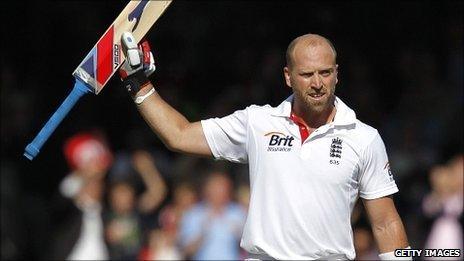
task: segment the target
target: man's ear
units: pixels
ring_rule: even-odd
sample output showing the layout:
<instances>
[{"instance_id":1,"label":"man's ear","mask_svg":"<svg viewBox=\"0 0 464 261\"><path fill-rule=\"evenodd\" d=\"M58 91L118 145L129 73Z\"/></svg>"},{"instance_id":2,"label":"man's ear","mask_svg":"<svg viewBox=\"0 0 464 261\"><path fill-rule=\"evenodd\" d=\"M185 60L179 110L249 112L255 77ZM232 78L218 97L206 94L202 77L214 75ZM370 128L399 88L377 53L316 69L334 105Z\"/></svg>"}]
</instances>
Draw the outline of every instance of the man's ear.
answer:
<instances>
[{"instance_id":1,"label":"man's ear","mask_svg":"<svg viewBox=\"0 0 464 261\"><path fill-rule=\"evenodd\" d=\"M336 80L336 85L338 82L338 64L335 65Z\"/></svg>"},{"instance_id":2,"label":"man's ear","mask_svg":"<svg viewBox=\"0 0 464 261\"><path fill-rule=\"evenodd\" d=\"M292 88L290 78L290 70L286 65L283 70L286 83L289 88Z\"/></svg>"}]
</instances>

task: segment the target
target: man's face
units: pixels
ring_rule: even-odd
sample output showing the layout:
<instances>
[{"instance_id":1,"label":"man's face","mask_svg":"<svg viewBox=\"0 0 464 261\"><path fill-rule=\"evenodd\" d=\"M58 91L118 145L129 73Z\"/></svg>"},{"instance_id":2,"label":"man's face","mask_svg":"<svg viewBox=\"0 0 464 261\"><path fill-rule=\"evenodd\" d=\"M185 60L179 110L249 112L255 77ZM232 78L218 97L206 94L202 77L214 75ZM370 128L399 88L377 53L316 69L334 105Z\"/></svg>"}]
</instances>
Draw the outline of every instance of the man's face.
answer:
<instances>
[{"instance_id":1,"label":"man's face","mask_svg":"<svg viewBox=\"0 0 464 261\"><path fill-rule=\"evenodd\" d=\"M227 204L230 200L232 185L230 180L224 176L218 175L216 176L212 175L207 182L204 188L205 197L208 202L213 205L218 206L223 206Z\"/></svg>"},{"instance_id":2,"label":"man's face","mask_svg":"<svg viewBox=\"0 0 464 261\"><path fill-rule=\"evenodd\" d=\"M304 109L319 113L327 109L332 103L334 97L335 87L338 81L337 76L337 71L338 65L336 65L333 51L328 44L323 44L310 47L299 44L295 47L293 54L293 64L289 67L284 67L284 73L287 85L292 88L295 96L295 100L298 106L304 106Z\"/></svg>"},{"instance_id":3,"label":"man's face","mask_svg":"<svg viewBox=\"0 0 464 261\"><path fill-rule=\"evenodd\" d=\"M112 189L110 193L110 203L112 208L116 213L121 214L125 214L130 212L133 210L135 201L135 192L132 186L128 184L116 184Z\"/></svg>"}]
</instances>

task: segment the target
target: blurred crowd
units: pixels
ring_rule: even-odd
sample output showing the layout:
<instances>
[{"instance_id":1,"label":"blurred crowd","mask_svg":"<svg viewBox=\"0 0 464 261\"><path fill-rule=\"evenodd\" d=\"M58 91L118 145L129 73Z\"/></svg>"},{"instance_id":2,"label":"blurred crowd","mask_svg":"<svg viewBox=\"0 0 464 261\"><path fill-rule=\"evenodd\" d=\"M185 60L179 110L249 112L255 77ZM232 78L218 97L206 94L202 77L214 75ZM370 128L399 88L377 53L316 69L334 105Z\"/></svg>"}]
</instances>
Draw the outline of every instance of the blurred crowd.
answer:
<instances>
[{"instance_id":1,"label":"blurred crowd","mask_svg":"<svg viewBox=\"0 0 464 261\"><path fill-rule=\"evenodd\" d=\"M111 7L107 2L59 2L46 9L39 1L27 7L25 3L16 3L25 16L24 23L37 24L37 28L25 27L10 36L17 50L2 54L1 79L1 259L31 258L152 259L240 259L247 256L238 246L249 198L247 166L170 153L147 127L118 81L113 79L98 97L86 98L68 116L33 162L27 162L21 155L25 146L41 127L44 121L70 88L70 73L91 44L76 40L64 45L55 41L68 36L65 32L73 30L82 39L94 39L126 2ZM286 46L296 36L309 32L320 33L332 40L338 52L339 80L336 94L355 110L359 119L377 128L385 141L395 179L400 191L394 198L413 248L463 248L463 173L462 118L463 101L462 2L444 2L440 4L410 2L396 6L385 3L354 5L350 3L276 3L256 4L224 2L216 5L205 2L195 4L181 1L173 4L156 26L156 30L147 36L157 59L157 70L152 78L160 95L192 121L226 115L251 104L278 104L292 92L284 86L282 71ZM361 203L353 211L354 240L358 259L372 260L379 254ZM68 19L81 5L92 6L76 29ZM55 65L63 54L75 53L70 60ZM318 10L307 23L307 10ZM5 13L5 20L14 20L14 13ZM47 78L52 67L57 73ZM50 19L42 23L44 14Z\"/></svg>"},{"instance_id":2,"label":"blurred crowd","mask_svg":"<svg viewBox=\"0 0 464 261\"><path fill-rule=\"evenodd\" d=\"M249 187L244 181L238 186L225 166L209 164L199 168L189 163L188 168L202 169L202 174L191 178L180 177L171 184L168 191L167 179L159 170L158 165L163 165L162 159L143 149L138 149L128 153L113 154L101 132L97 131L89 131L76 134L68 139L64 145L64 153L70 172L64 176L52 198L41 211L37 211L34 218L43 218L42 226L46 226L46 233L40 235L44 246L38 257L47 259L60 260L180 260L188 259L201 260L209 259L222 260L237 260L247 257L239 247L239 242L247 211L249 196ZM11 240L9 246L2 243L2 257L7 259L24 257L18 251L17 244L12 237L19 236L19 240L28 240L21 235L21 229L14 230L10 225L15 223L15 216L10 216L5 220L5 240ZM7 207L5 214L12 214Z\"/></svg>"},{"instance_id":3,"label":"blurred crowd","mask_svg":"<svg viewBox=\"0 0 464 261\"><path fill-rule=\"evenodd\" d=\"M43 248L35 257L57 260L236 260L247 258L247 254L239 246L242 229L246 218L250 194L245 166L233 167L208 159L185 157L178 157L174 163L158 152L142 149L113 153L108 145L106 137L101 131L93 130L75 134L65 142L62 150L70 170L60 182L51 200L34 213L35 225L44 227L32 227L33 232L43 232L40 236ZM429 188L422 196L416 210L402 213L408 230L411 243L415 248L444 248L463 249L463 178L464 154L456 154L444 164L434 165L427 174ZM13 259L26 257L20 247L28 238L28 232L21 228L16 215L10 188L2 187L2 259ZM366 215L360 203L354 207L352 219L354 241L358 260L376 260L378 254ZM169 176L160 172L162 165L181 166L182 172L172 172ZM194 170L198 174L193 177L188 170ZM409 194L406 188L401 194Z\"/></svg>"}]
</instances>

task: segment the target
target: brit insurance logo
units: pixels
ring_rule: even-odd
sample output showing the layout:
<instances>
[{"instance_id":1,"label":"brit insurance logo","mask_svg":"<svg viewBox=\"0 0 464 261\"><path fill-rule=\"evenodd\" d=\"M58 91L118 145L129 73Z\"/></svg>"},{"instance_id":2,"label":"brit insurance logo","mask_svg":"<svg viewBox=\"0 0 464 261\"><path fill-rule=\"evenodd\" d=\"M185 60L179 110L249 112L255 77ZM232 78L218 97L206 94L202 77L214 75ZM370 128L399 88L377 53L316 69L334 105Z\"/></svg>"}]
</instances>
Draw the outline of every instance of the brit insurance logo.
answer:
<instances>
[{"instance_id":1,"label":"brit insurance logo","mask_svg":"<svg viewBox=\"0 0 464 261\"><path fill-rule=\"evenodd\" d=\"M331 164L338 165L340 164L339 159L341 159L342 151L342 143L343 141L339 138L337 137L332 139L332 142L330 146L330 152L329 157L330 155L330 159L329 163Z\"/></svg>"},{"instance_id":2,"label":"brit insurance logo","mask_svg":"<svg viewBox=\"0 0 464 261\"><path fill-rule=\"evenodd\" d=\"M269 138L269 141L267 151L270 152L287 152L291 151L293 145L294 137L280 132L270 132L264 135L264 136Z\"/></svg>"}]
</instances>

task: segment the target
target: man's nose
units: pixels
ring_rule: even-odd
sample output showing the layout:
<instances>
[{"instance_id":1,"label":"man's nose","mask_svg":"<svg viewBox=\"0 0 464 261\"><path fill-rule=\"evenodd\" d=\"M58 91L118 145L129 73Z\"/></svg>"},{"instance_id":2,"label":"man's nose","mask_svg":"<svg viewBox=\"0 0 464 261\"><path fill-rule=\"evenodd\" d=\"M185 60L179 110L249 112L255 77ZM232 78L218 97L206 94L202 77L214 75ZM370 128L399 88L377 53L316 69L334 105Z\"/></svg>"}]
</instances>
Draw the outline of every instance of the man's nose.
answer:
<instances>
[{"instance_id":1,"label":"man's nose","mask_svg":"<svg viewBox=\"0 0 464 261\"><path fill-rule=\"evenodd\" d=\"M321 89L322 87L322 81L321 76L317 73L315 73L312 78L311 81L311 87L317 89Z\"/></svg>"}]
</instances>

